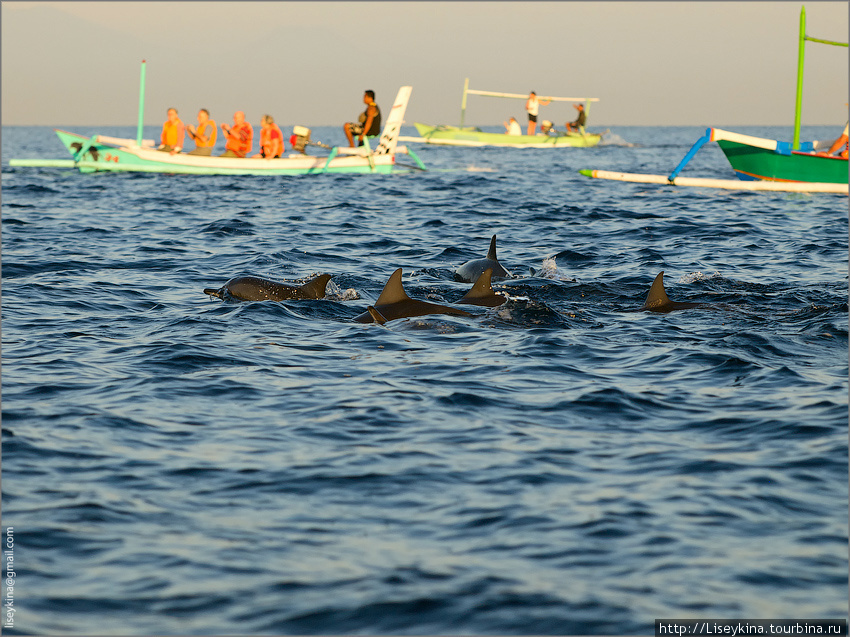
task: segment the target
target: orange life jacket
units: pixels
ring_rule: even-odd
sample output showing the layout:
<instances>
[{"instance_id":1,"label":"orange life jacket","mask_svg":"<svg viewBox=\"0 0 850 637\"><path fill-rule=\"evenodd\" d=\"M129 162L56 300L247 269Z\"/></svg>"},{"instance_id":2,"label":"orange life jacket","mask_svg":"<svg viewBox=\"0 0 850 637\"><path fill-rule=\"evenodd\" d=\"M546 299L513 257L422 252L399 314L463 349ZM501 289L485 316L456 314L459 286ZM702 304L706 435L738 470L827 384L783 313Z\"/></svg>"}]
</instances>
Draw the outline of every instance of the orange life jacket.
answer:
<instances>
[{"instance_id":1,"label":"orange life jacket","mask_svg":"<svg viewBox=\"0 0 850 637\"><path fill-rule=\"evenodd\" d=\"M250 124L246 121L241 124L233 126L227 136L226 150L231 150L240 157L246 157L251 150L253 139L253 130Z\"/></svg>"},{"instance_id":2,"label":"orange life jacket","mask_svg":"<svg viewBox=\"0 0 850 637\"><path fill-rule=\"evenodd\" d=\"M174 147L183 147L185 130L182 120L178 119L174 124L169 119L164 123L161 138L161 144L165 144Z\"/></svg>"},{"instance_id":3,"label":"orange life jacket","mask_svg":"<svg viewBox=\"0 0 850 637\"><path fill-rule=\"evenodd\" d=\"M270 127L261 129L260 138L260 149L264 157L281 156L284 150L284 142L282 132L277 124L272 124ZM273 155L273 139L276 138L280 140L280 149L278 155Z\"/></svg>"},{"instance_id":4,"label":"orange life jacket","mask_svg":"<svg viewBox=\"0 0 850 637\"><path fill-rule=\"evenodd\" d=\"M197 127L195 141L197 148L213 148L216 142L217 136L216 124L214 120L208 119L206 123ZM203 142L198 138L201 136L207 137L207 141Z\"/></svg>"}]
</instances>

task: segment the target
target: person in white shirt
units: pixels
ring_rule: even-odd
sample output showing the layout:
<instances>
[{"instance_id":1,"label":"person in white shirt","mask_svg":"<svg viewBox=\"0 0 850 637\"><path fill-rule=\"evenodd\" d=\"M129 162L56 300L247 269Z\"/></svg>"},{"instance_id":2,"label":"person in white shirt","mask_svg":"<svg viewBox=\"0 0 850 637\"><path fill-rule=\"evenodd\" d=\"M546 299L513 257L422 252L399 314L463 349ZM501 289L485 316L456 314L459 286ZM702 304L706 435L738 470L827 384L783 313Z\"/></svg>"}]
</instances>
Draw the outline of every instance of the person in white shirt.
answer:
<instances>
[{"instance_id":1,"label":"person in white shirt","mask_svg":"<svg viewBox=\"0 0 850 637\"><path fill-rule=\"evenodd\" d=\"M517 121L514 117L511 117L509 122L503 122L506 129L506 134L511 135L521 135L522 133L521 128Z\"/></svg>"},{"instance_id":2,"label":"person in white shirt","mask_svg":"<svg viewBox=\"0 0 850 637\"><path fill-rule=\"evenodd\" d=\"M538 117L540 105L546 106L552 101L548 100L538 100L536 93L531 91L526 103L526 109L528 113L528 135L534 135L536 130L537 117Z\"/></svg>"}]
</instances>

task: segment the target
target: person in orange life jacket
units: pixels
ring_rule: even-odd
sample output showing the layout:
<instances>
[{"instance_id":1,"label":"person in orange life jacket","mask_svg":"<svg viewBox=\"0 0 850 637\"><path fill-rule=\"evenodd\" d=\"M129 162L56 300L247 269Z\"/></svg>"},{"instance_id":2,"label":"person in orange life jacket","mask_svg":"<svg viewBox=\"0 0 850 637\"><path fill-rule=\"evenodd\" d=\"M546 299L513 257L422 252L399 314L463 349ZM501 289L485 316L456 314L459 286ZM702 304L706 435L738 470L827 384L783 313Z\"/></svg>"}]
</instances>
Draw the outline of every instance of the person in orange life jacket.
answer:
<instances>
[{"instance_id":1,"label":"person in orange life jacket","mask_svg":"<svg viewBox=\"0 0 850 637\"><path fill-rule=\"evenodd\" d=\"M167 111L167 119L163 126L161 137L161 143L157 150L165 152L169 152L172 154L179 153L182 149L184 141L185 131L184 125L178 116L176 108L169 108Z\"/></svg>"},{"instance_id":2,"label":"person in orange life jacket","mask_svg":"<svg viewBox=\"0 0 850 637\"><path fill-rule=\"evenodd\" d=\"M280 157L284 150L283 134L280 128L275 124L272 116L268 115L264 115L261 119L260 144L260 153L253 156L255 158L264 158L268 159Z\"/></svg>"},{"instance_id":3,"label":"person in orange life jacket","mask_svg":"<svg viewBox=\"0 0 850 637\"><path fill-rule=\"evenodd\" d=\"M843 146L844 146L838 156L842 158L848 158L848 143L850 139L848 136L848 130L850 129L850 125L846 124L841 136L833 142L826 154L831 156Z\"/></svg>"},{"instance_id":4,"label":"person in orange life jacket","mask_svg":"<svg viewBox=\"0 0 850 637\"><path fill-rule=\"evenodd\" d=\"M359 117L359 123L346 122L343 127L350 147L355 147L353 137L358 136L358 146L362 145L364 136L376 136L380 134L381 118L380 110L375 101L375 92L367 89L364 93L363 101L367 106L366 110Z\"/></svg>"},{"instance_id":5,"label":"person in orange life jacket","mask_svg":"<svg viewBox=\"0 0 850 637\"><path fill-rule=\"evenodd\" d=\"M201 108L197 115L198 125L197 129L191 124L185 128L195 142L196 148L186 154L195 155L210 156L215 145L217 136L216 121L209 119L209 111Z\"/></svg>"},{"instance_id":6,"label":"person in orange life jacket","mask_svg":"<svg viewBox=\"0 0 850 637\"><path fill-rule=\"evenodd\" d=\"M580 127L584 126L586 122L586 114L584 110L584 106L581 104L574 104L573 106L579 111L577 119L573 122L568 122L564 124L568 132L579 131Z\"/></svg>"},{"instance_id":7,"label":"person in orange life jacket","mask_svg":"<svg viewBox=\"0 0 850 637\"><path fill-rule=\"evenodd\" d=\"M236 111L233 116L234 126L230 127L225 124L220 125L223 131L226 139L226 143L225 152L220 155L222 157L234 157L243 158L247 156L251 149L253 141L253 129L249 123L245 121L245 114L241 111Z\"/></svg>"}]
</instances>

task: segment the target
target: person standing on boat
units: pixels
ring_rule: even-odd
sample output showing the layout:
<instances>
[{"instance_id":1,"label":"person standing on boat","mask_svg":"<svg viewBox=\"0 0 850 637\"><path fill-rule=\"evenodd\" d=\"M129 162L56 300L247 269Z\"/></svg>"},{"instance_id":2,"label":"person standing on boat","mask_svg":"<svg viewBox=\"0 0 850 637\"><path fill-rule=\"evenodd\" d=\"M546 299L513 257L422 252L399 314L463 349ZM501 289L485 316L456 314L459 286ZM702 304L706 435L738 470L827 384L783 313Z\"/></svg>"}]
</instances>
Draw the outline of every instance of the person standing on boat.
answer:
<instances>
[{"instance_id":1,"label":"person standing on boat","mask_svg":"<svg viewBox=\"0 0 850 637\"><path fill-rule=\"evenodd\" d=\"M210 119L208 110L203 108L198 113L197 119L198 123L197 129L192 125L187 126L186 130L195 142L196 148L186 154L193 155L210 156L215 145L217 136L216 122Z\"/></svg>"},{"instance_id":2,"label":"person standing on boat","mask_svg":"<svg viewBox=\"0 0 850 637\"><path fill-rule=\"evenodd\" d=\"M537 119L539 112L539 106L543 105L544 106L550 104L550 100L539 100L535 92L531 91L527 100L525 107L528 113L528 122L527 135L535 135Z\"/></svg>"},{"instance_id":3,"label":"person standing on boat","mask_svg":"<svg viewBox=\"0 0 850 637\"><path fill-rule=\"evenodd\" d=\"M565 125L568 133L575 131L580 131L583 126L584 128L586 121L586 115L583 104L574 104L573 106L579 111L577 119L573 122L567 122Z\"/></svg>"},{"instance_id":4,"label":"person standing on boat","mask_svg":"<svg viewBox=\"0 0 850 637\"><path fill-rule=\"evenodd\" d=\"M506 130L506 135L517 135L517 136L522 134L521 128L518 122L514 117L510 117L509 122L503 122Z\"/></svg>"},{"instance_id":5,"label":"person standing on boat","mask_svg":"<svg viewBox=\"0 0 850 637\"><path fill-rule=\"evenodd\" d=\"M241 111L236 111L233 116L234 126L230 127L225 124L220 125L223 130L226 140L225 152L220 155L222 157L230 157L245 158L251 150L253 139L253 129L250 124L245 119L245 114Z\"/></svg>"},{"instance_id":6,"label":"person standing on boat","mask_svg":"<svg viewBox=\"0 0 850 637\"><path fill-rule=\"evenodd\" d=\"M275 124L272 116L268 115L264 115L261 119L260 144L260 153L252 157L257 158L264 158L269 159L281 157L284 148L283 135L281 129Z\"/></svg>"},{"instance_id":7,"label":"person standing on boat","mask_svg":"<svg viewBox=\"0 0 850 637\"><path fill-rule=\"evenodd\" d=\"M380 110L375 101L375 92L367 89L364 93L363 102L367 105L366 109L359 117L359 123L346 122L344 125L344 131L350 147L355 147L353 136L357 136L358 140L357 146L362 145L364 136L376 136L380 134L381 126L381 115Z\"/></svg>"},{"instance_id":8,"label":"person standing on boat","mask_svg":"<svg viewBox=\"0 0 850 637\"><path fill-rule=\"evenodd\" d=\"M163 126L161 137L161 143L157 150L173 154L180 153L184 144L185 130L184 126L178 115L176 108L169 108L167 111L167 119Z\"/></svg>"}]
</instances>

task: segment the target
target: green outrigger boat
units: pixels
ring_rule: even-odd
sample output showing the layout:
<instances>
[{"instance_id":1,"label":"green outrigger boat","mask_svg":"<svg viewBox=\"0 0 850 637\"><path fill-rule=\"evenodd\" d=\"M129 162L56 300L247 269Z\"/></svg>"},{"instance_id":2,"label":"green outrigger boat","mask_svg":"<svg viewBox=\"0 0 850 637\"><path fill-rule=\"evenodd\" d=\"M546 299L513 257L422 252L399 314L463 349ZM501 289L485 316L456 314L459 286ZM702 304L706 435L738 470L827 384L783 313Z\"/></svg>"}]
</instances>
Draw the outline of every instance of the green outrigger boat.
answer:
<instances>
[{"instance_id":1,"label":"green outrigger boat","mask_svg":"<svg viewBox=\"0 0 850 637\"><path fill-rule=\"evenodd\" d=\"M755 190L848 193L848 157L827 154L831 142L815 141L801 142L800 137L805 45L807 41L829 45L847 47L848 43L830 41L806 36L806 7L802 7L800 17L797 84L793 140L789 142L746 135L709 127L668 177L596 170L579 170L581 174L589 177L645 183ZM681 171L704 144L714 141L718 144L739 180L725 180L678 177Z\"/></svg>"},{"instance_id":2,"label":"green outrigger boat","mask_svg":"<svg viewBox=\"0 0 850 637\"><path fill-rule=\"evenodd\" d=\"M480 128L464 126L467 98L468 94L515 99L527 99L528 95L468 89L468 77L464 82L460 126L440 125L436 126L414 122L420 138L404 137L404 141L419 142L443 145L470 146L488 146L518 148L545 148L588 147L597 146L605 133L587 133L583 128L577 132L561 132L556 134L520 135L509 135L505 133L483 132ZM587 113L591 102L599 101L598 98L580 98L546 97L540 96L540 101L584 102Z\"/></svg>"},{"instance_id":3,"label":"green outrigger boat","mask_svg":"<svg viewBox=\"0 0 850 637\"><path fill-rule=\"evenodd\" d=\"M203 156L157 151L153 140L142 140L145 64L143 60L142 66L138 130L136 140L95 135L91 138L62 130L54 129L59 138L73 158L62 160L26 159L11 159L9 165L15 167L44 167L77 168L83 173L102 172L140 172L203 175L291 175L333 173L390 173L396 168L396 154L408 154L417 164L406 168L425 170L425 166L413 152L397 143L412 88L408 86L401 86L374 151L367 140L359 148L333 147L309 142L309 129L297 128L307 132L300 147L305 149L307 145L319 146L326 150L324 155L307 155L304 150L273 159Z\"/></svg>"},{"instance_id":4,"label":"green outrigger boat","mask_svg":"<svg viewBox=\"0 0 850 637\"><path fill-rule=\"evenodd\" d=\"M806 9L802 6L800 16L797 83L793 137L791 142L749 136L714 128L707 129L705 135L698 140L672 173L670 179L674 179L699 149L706 143L713 141L717 142L738 178L743 181L798 182L805 183L848 184L848 157L828 155L829 142L814 141L800 142L800 133L803 87L805 42L810 41L829 45L848 47L847 43L830 41L806 36Z\"/></svg>"},{"instance_id":5,"label":"green outrigger boat","mask_svg":"<svg viewBox=\"0 0 850 637\"><path fill-rule=\"evenodd\" d=\"M415 122L414 124L424 143L448 145L471 146L489 146L519 148L591 147L597 145L602 139L602 134L574 133L561 133L557 135L513 135L485 132L478 128L464 128L444 125L432 126Z\"/></svg>"}]
</instances>

